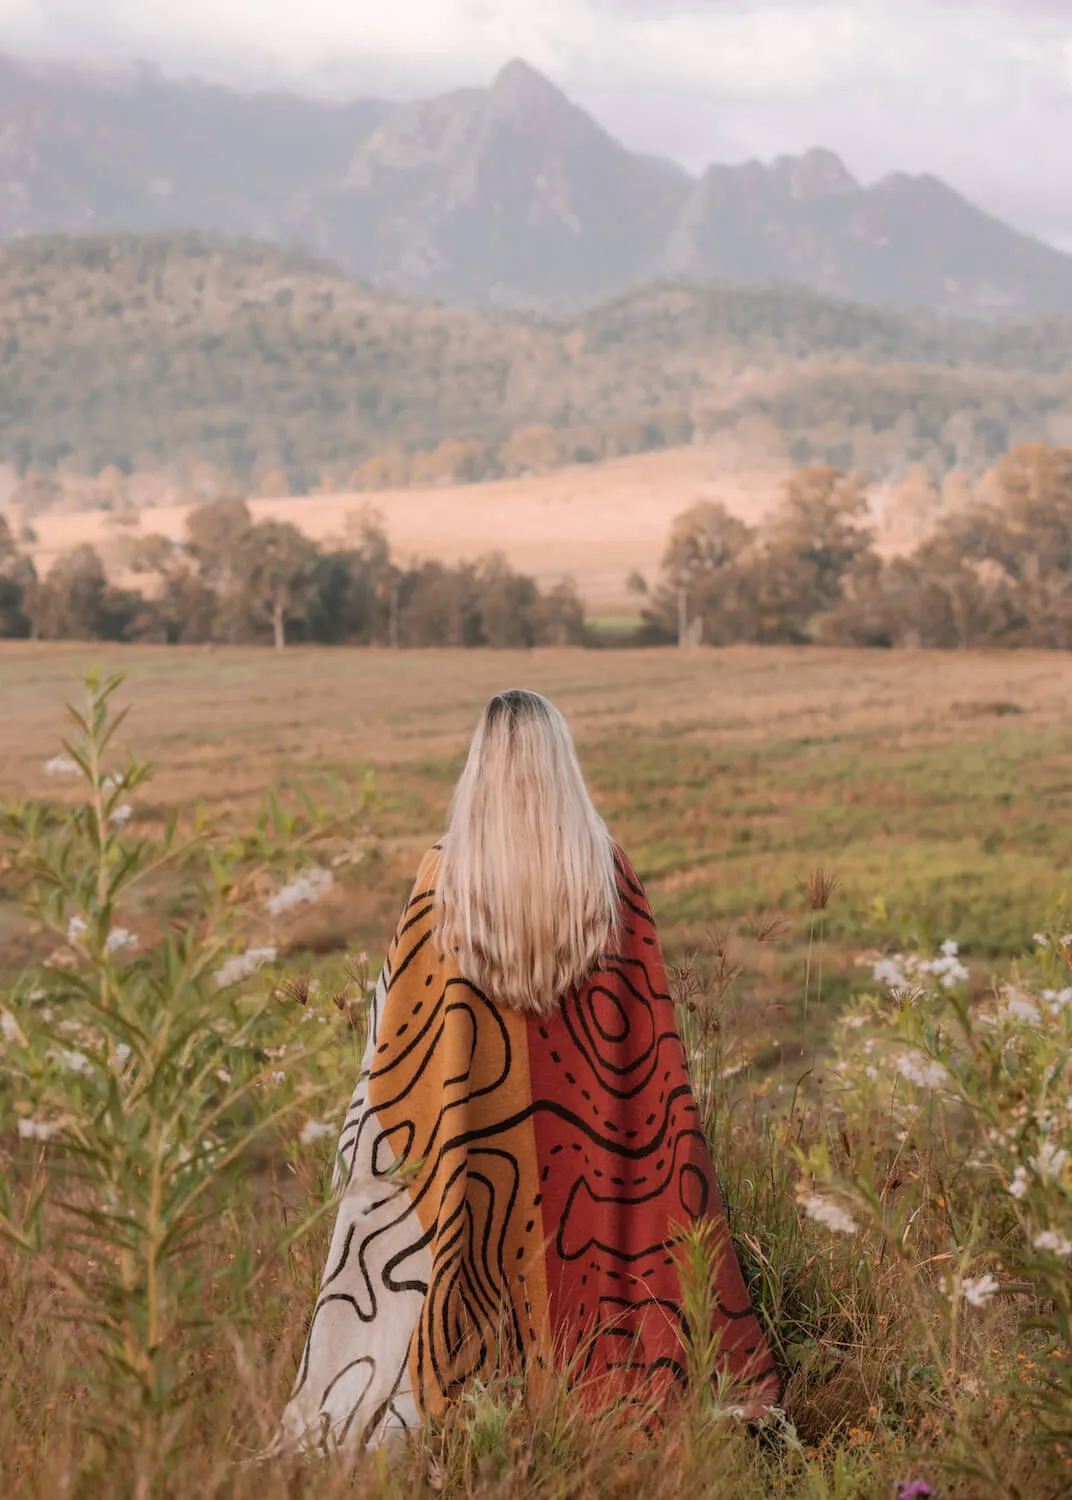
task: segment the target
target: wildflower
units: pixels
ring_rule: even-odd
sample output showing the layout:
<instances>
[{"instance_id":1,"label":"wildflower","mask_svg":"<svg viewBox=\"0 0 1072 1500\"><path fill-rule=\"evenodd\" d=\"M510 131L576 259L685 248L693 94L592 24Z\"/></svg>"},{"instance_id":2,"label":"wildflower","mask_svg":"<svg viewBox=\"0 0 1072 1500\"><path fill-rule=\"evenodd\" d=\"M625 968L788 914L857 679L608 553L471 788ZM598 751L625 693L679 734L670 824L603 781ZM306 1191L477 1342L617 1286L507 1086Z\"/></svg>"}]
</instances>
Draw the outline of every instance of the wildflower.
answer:
<instances>
[{"instance_id":1,"label":"wildflower","mask_svg":"<svg viewBox=\"0 0 1072 1500\"><path fill-rule=\"evenodd\" d=\"M984 1308L1000 1288L1000 1283L990 1272L978 1278L964 1278L961 1284L961 1291L966 1301L972 1306L978 1308Z\"/></svg>"},{"instance_id":2,"label":"wildflower","mask_svg":"<svg viewBox=\"0 0 1072 1500\"><path fill-rule=\"evenodd\" d=\"M270 1075L269 1082L274 1085L278 1086L284 1083L286 1079L286 1072L282 1070L277 1070Z\"/></svg>"},{"instance_id":3,"label":"wildflower","mask_svg":"<svg viewBox=\"0 0 1072 1500\"><path fill-rule=\"evenodd\" d=\"M18 1122L18 1134L20 1139L47 1142L61 1127L59 1122L46 1122L20 1118Z\"/></svg>"},{"instance_id":4,"label":"wildflower","mask_svg":"<svg viewBox=\"0 0 1072 1500\"><path fill-rule=\"evenodd\" d=\"M1046 1140L1042 1145L1037 1156L1031 1159L1030 1165L1044 1183L1059 1180L1069 1157L1069 1151L1058 1148L1052 1141Z\"/></svg>"},{"instance_id":5,"label":"wildflower","mask_svg":"<svg viewBox=\"0 0 1072 1500\"><path fill-rule=\"evenodd\" d=\"M1051 1252L1060 1258L1066 1259L1072 1256L1072 1241L1055 1231L1051 1230L1044 1230L1037 1234L1033 1242L1034 1248L1041 1251Z\"/></svg>"},{"instance_id":6,"label":"wildflower","mask_svg":"<svg viewBox=\"0 0 1072 1500\"><path fill-rule=\"evenodd\" d=\"M103 790L108 791L119 789L125 785L125 777L122 773L106 775L101 784Z\"/></svg>"},{"instance_id":7,"label":"wildflower","mask_svg":"<svg viewBox=\"0 0 1072 1500\"><path fill-rule=\"evenodd\" d=\"M1014 1172L1013 1180L1006 1191L1016 1199L1021 1199L1025 1197L1029 1189L1030 1179L1027 1170L1022 1166L1017 1166Z\"/></svg>"},{"instance_id":8,"label":"wildflower","mask_svg":"<svg viewBox=\"0 0 1072 1500\"><path fill-rule=\"evenodd\" d=\"M216 974L216 980L219 987L224 988L251 976L262 964L275 962L277 951L275 947L249 948L245 953L233 957L226 962Z\"/></svg>"},{"instance_id":9,"label":"wildflower","mask_svg":"<svg viewBox=\"0 0 1072 1500\"><path fill-rule=\"evenodd\" d=\"M931 1090L938 1089L948 1078L948 1072L940 1063L930 1060L925 1061L904 1052L895 1061L895 1065L901 1076L918 1087Z\"/></svg>"},{"instance_id":10,"label":"wildflower","mask_svg":"<svg viewBox=\"0 0 1072 1500\"><path fill-rule=\"evenodd\" d=\"M49 775L64 775L77 773L79 769L77 762L67 755L58 755L45 762L44 767L45 773Z\"/></svg>"},{"instance_id":11,"label":"wildflower","mask_svg":"<svg viewBox=\"0 0 1072 1500\"><path fill-rule=\"evenodd\" d=\"M17 1022L8 1010L0 1010L0 1034L5 1042L12 1044L22 1039L22 1034Z\"/></svg>"},{"instance_id":12,"label":"wildflower","mask_svg":"<svg viewBox=\"0 0 1072 1500\"><path fill-rule=\"evenodd\" d=\"M334 1127L329 1123L309 1119L304 1124L299 1134L299 1140L302 1145L309 1145L320 1139L333 1133Z\"/></svg>"},{"instance_id":13,"label":"wildflower","mask_svg":"<svg viewBox=\"0 0 1072 1500\"><path fill-rule=\"evenodd\" d=\"M266 904L266 911L273 916L278 916L304 903L315 903L333 886L333 877L331 873L318 867L312 867L279 890Z\"/></svg>"},{"instance_id":14,"label":"wildflower","mask_svg":"<svg viewBox=\"0 0 1072 1500\"><path fill-rule=\"evenodd\" d=\"M888 958L881 960L873 966L873 976L876 981L886 984L890 989L897 989L905 987L908 983L905 973L896 959Z\"/></svg>"},{"instance_id":15,"label":"wildflower","mask_svg":"<svg viewBox=\"0 0 1072 1500\"><path fill-rule=\"evenodd\" d=\"M1049 937L1044 933L1036 932L1033 936L1033 940L1036 945L1041 948L1047 947L1049 943Z\"/></svg>"},{"instance_id":16,"label":"wildflower","mask_svg":"<svg viewBox=\"0 0 1072 1500\"><path fill-rule=\"evenodd\" d=\"M1035 1004L1012 990L1008 995L1006 1001L1006 1012L1009 1017L1032 1024L1037 1024L1040 1019L1040 1012Z\"/></svg>"},{"instance_id":17,"label":"wildflower","mask_svg":"<svg viewBox=\"0 0 1072 1500\"><path fill-rule=\"evenodd\" d=\"M128 948L136 948L138 944L138 939L132 932L123 928L114 928L109 933L105 943L105 951L110 954L116 953Z\"/></svg>"},{"instance_id":18,"label":"wildflower","mask_svg":"<svg viewBox=\"0 0 1072 1500\"><path fill-rule=\"evenodd\" d=\"M824 1225L836 1233L853 1234L857 1232L858 1226L852 1216L831 1200L819 1194L813 1193L804 1198L802 1205L807 1216L817 1222Z\"/></svg>"},{"instance_id":19,"label":"wildflower","mask_svg":"<svg viewBox=\"0 0 1072 1500\"><path fill-rule=\"evenodd\" d=\"M901 1481L897 1483L895 1500L934 1500L934 1493L926 1482L921 1480L914 1481Z\"/></svg>"},{"instance_id":20,"label":"wildflower","mask_svg":"<svg viewBox=\"0 0 1072 1500\"><path fill-rule=\"evenodd\" d=\"M80 1074L86 1073L90 1071L91 1064L84 1054L80 1052L63 1049L56 1053L50 1053L49 1056L54 1056L66 1070Z\"/></svg>"},{"instance_id":21,"label":"wildflower","mask_svg":"<svg viewBox=\"0 0 1072 1500\"><path fill-rule=\"evenodd\" d=\"M225 1086L229 1085L232 1080L231 1072L225 1068L222 1067L216 1070L216 1077L219 1082Z\"/></svg>"},{"instance_id":22,"label":"wildflower","mask_svg":"<svg viewBox=\"0 0 1072 1500\"><path fill-rule=\"evenodd\" d=\"M67 942L73 945L88 931L88 924L81 916L75 915L69 920L67 931Z\"/></svg>"},{"instance_id":23,"label":"wildflower","mask_svg":"<svg viewBox=\"0 0 1072 1500\"><path fill-rule=\"evenodd\" d=\"M121 1043L116 1046L115 1053L116 1061L120 1067L125 1066L131 1054L131 1049L128 1044Z\"/></svg>"},{"instance_id":24,"label":"wildflower","mask_svg":"<svg viewBox=\"0 0 1072 1500\"><path fill-rule=\"evenodd\" d=\"M1054 1015L1058 1015L1072 1003L1072 988L1067 987L1055 992L1047 992L1046 997L1049 1002L1051 1011Z\"/></svg>"},{"instance_id":25,"label":"wildflower","mask_svg":"<svg viewBox=\"0 0 1072 1500\"><path fill-rule=\"evenodd\" d=\"M123 828L133 815L133 809L130 804L124 803L114 809L111 815L112 820L119 828Z\"/></svg>"}]
</instances>

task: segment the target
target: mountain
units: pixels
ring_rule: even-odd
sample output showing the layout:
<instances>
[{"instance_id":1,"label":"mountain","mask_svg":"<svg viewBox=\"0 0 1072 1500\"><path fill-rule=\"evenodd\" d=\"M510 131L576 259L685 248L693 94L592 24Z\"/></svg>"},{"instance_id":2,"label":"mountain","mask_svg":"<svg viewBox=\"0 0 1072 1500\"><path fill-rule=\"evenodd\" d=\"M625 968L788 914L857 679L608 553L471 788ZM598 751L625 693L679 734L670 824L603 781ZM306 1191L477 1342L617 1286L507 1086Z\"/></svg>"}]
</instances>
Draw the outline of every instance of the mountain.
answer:
<instances>
[{"instance_id":1,"label":"mountain","mask_svg":"<svg viewBox=\"0 0 1072 1500\"><path fill-rule=\"evenodd\" d=\"M860 186L833 153L815 150L799 158L780 158L768 167L755 161L737 169L713 165L695 186L668 241L664 270L687 278L787 282L858 302L908 307L931 306L967 314L997 314L1072 308L1072 258L1013 230L977 208L935 177L894 174L869 187Z\"/></svg>"},{"instance_id":2,"label":"mountain","mask_svg":"<svg viewBox=\"0 0 1072 1500\"><path fill-rule=\"evenodd\" d=\"M337 105L281 93L244 94L196 82L170 80L146 65L105 75L0 58L0 239L55 231L187 229L300 243L371 283L474 307L562 311L584 307L657 279L791 284L842 299L900 308L923 306L976 316L1072 311L1072 258L1002 224L933 177L895 174L869 186L857 182L834 153L818 150L766 164L714 165L697 181L671 163L626 150L541 74L520 60L508 64L490 84L404 105L364 99Z\"/></svg>"},{"instance_id":3,"label":"mountain","mask_svg":"<svg viewBox=\"0 0 1072 1500\"><path fill-rule=\"evenodd\" d=\"M283 473L292 489L491 477L721 436L806 460L837 462L882 477L923 459L937 472L956 464L979 470L1013 441L1067 435L1072 417L1072 318L995 324L853 306L792 288L667 285L627 294L601 307L559 321L449 307L362 284L305 252L255 240L225 242L173 235L27 239L0 249L0 464L94 476L107 466L187 485L206 464L246 486Z\"/></svg>"},{"instance_id":4,"label":"mountain","mask_svg":"<svg viewBox=\"0 0 1072 1500\"><path fill-rule=\"evenodd\" d=\"M277 93L244 94L198 82L169 80L157 69L143 65L105 75L54 65L30 66L0 56L0 240L44 233L199 228L219 233L287 236L287 217L296 198L318 182L333 183L345 173L356 145L385 118L390 107L373 99L338 105Z\"/></svg>"},{"instance_id":5,"label":"mountain","mask_svg":"<svg viewBox=\"0 0 1072 1500\"><path fill-rule=\"evenodd\" d=\"M425 291L466 303L519 306L585 302L661 272L666 223L679 212L692 186L687 176L668 165L627 152L541 75L521 61L510 63L487 90L465 90L395 111L357 148L345 179L336 188L315 190L307 199L301 225L305 237L360 276L410 291Z\"/></svg>"}]
</instances>

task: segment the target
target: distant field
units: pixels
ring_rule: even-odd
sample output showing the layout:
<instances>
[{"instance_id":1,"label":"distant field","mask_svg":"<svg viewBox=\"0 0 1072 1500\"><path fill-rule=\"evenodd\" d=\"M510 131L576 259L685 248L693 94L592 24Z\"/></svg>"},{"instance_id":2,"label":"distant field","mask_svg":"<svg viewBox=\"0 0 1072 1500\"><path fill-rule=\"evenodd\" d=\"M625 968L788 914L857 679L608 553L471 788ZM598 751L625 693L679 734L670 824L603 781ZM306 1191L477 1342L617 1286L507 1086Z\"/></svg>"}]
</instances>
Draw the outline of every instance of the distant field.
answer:
<instances>
[{"instance_id":1,"label":"distant field","mask_svg":"<svg viewBox=\"0 0 1072 1500\"><path fill-rule=\"evenodd\" d=\"M572 575L591 614L636 616L637 600L624 587L631 572L638 571L654 582L673 518L700 498L718 499L748 521L758 521L776 498L783 473L776 469L728 467L711 447L690 447L572 468L549 475L475 485L369 493L318 495L281 500L254 500L250 505L255 518L288 520L319 542L343 537L348 519L367 505L381 512L394 553L404 562L413 557L457 563L497 549L514 565L547 585ZM33 551L39 571L46 571L59 554L82 542L96 544L115 573L122 576L123 537L154 532L175 538L183 536L188 507L172 505L144 511L137 532L115 526L106 512L92 511L67 515L44 514L33 523L39 540Z\"/></svg>"},{"instance_id":2,"label":"distant field","mask_svg":"<svg viewBox=\"0 0 1072 1500\"><path fill-rule=\"evenodd\" d=\"M900 921L967 946L980 981L1021 947L1072 887L1072 663L1064 656L770 650L510 653L220 650L5 646L0 651L0 795L64 795L70 785L42 769L56 745L63 703L91 661L127 671L128 742L157 768L131 826L204 796L211 807L249 810L268 785L297 774L314 786L325 772L355 790L370 769L378 797L368 819L379 846L362 873L294 931L294 947L322 951L356 942L381 952L420 849L440 832L465 745L480 706L493 691L518 683L546 691L570 717L597 801L649 886L670 955L681 957L723 922L736 930L749 1025L780 1033L795 1026L807 922L796 883L820 865L841 879L828 919L828 994L859 981L858 953L900 940ZM781 944L761 951L749 935L748 921L769 908L785 913L791 924Z\"/></svg>"}]
</instances>

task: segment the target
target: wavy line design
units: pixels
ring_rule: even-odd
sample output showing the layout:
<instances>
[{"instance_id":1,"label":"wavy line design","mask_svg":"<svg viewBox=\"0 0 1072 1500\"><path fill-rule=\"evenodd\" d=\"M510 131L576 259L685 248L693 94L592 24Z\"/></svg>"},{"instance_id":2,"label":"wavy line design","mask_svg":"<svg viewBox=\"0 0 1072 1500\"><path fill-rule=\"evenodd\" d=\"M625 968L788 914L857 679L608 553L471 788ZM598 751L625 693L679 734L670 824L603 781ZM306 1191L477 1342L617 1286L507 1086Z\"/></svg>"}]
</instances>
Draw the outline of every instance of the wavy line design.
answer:
<instances>
[{"instance_id":1,"label":"wavy line design","mask_svg":"<svg viewBox=\"0 0 1072 1500\"><path fill-rule=\"evenodd\" d=\"M668 1244L674 1226L705 1216L725 1223L714 1170L700 1129L650 909L635 873L619 853L618 876L623 918L621 949L544 1020L496 1006L462 978L451 955L442 955L432 924L436 850L424 859L376 989L361 1071L341 1134L334 1178L339 1208L324 1275L278 1447L327 1442L349 1449L443 1412L469 1379L509 1367L522 1370L535 1390L566 1360L582 1368L597 1399L658 1397L684 1379L680 1290ZM734 1374L750 1380L772 1368L727 1235L717 1286L723 1355Z\"/></svg>"}]
</instances>

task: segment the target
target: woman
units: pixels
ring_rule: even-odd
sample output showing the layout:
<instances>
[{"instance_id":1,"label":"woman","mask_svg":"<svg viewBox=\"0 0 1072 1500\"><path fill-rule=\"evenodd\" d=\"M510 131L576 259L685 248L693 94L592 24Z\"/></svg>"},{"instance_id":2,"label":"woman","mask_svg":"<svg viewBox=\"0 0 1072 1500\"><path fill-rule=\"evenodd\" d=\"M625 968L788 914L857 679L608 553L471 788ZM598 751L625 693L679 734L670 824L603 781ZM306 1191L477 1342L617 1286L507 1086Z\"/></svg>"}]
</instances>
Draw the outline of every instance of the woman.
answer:
<instances>
[{"instance_id":1,"label":"woman","mask_svg":"<svg viewBox=\"0 0 1072 1500\"><path fill-rule=\"evenodd\" d=\"M491 700L477 727L443 841L425 856L376 989L362 1069L341 1136L334 1180L340 1204L328 1261L279 1445L356 1448L442 1412L470 1377L521 1367L531 1390L566 1366L594 1401L658 1401L684 1376L681 1295L672 1242L680 1227L703 1217L717 1221L724 1241L717 1282L722 1359L754 1411L773 1399L772 1365L732 1251L710 1158L693 1100L652 916L639 881L590 802L565 719L539 694L513 690Z\"/></svg>"}]
</instances>

